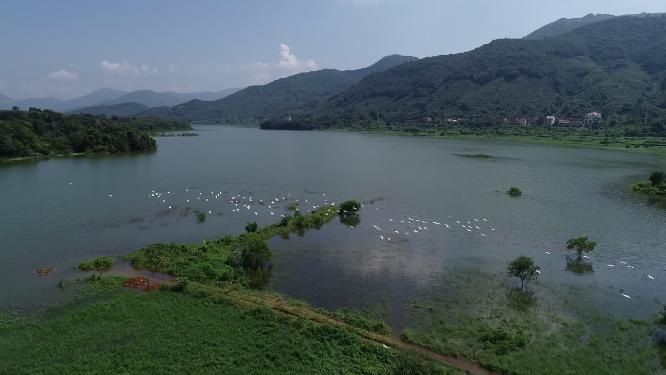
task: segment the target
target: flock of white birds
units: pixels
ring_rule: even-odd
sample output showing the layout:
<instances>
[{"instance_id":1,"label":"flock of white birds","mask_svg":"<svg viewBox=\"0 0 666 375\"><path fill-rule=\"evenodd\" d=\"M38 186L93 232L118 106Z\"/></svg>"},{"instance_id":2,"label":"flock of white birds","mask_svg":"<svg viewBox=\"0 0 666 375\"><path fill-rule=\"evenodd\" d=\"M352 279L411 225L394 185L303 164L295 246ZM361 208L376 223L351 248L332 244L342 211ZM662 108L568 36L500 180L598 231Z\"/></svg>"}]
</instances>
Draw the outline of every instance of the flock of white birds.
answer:
<instances>
[{"instance_id":1,"label":"flock of white birds","mask_svg":"<svg viewBox=\"0 0 666 375\"><path fill-rule=\"evenodd\" d=\"M211 215L215 214L222 215L224 210L238 215L242 214L249 217L286 217L296 206L303 214L327 205L334 206L336 202L328 199L326 193L308 193L308 199L294 199L290 193L276 194L266 199L257 199L250 193L231 193L219 191L202 191L192 188L185 188L184 192L188 196L184 198L167 190L163 191L155 189L146 194L148 198L158 201L161 206L168 210L174 210L182 205L189 208L205 206L209 208L199 210ZM403 241L421 234L439 230L444 231L457 231L475 236L486 237L496 231L486 217L474 218L454 218L450 216L445 220L427 220L409 216L405 217L386 217L381 222L365 228L375 231L378 239L387 242L399 240ZM624 267L633 271L635 267L622 260L618 260L617 264L607 264L607 268L611 269ZM371 207L373 204L362 204L363 209L373 208L378 211L380 207ZM221 210L219 205L213 205L216 202L226 203L226 207ZM654 275L646 274L647 280L655 280ZM620 292L621 297L632 299L629 295ZM551 255L551 251L545 251L545 255ZM108 194L108 198L113 198L113 194ZM588 255L583 257L589 259Z\"/></svg>"}]
</instances>

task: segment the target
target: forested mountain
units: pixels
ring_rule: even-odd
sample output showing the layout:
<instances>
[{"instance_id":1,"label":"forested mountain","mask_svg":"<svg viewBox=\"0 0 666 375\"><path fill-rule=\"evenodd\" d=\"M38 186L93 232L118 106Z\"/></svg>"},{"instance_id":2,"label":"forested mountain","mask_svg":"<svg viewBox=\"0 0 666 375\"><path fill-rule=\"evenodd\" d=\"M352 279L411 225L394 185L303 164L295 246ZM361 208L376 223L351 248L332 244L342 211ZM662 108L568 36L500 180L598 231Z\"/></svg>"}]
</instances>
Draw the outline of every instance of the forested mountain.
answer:
<instances>
[{"instance_id":1,"label":"forested mountain","mask_svg":"<svg viewBox=\"0 0 666 375\"><path fill-rule=\"evenodd\" d=\"M518 116L539 117L554 114L579 118L592 111L601 111L607 123L643 122L646 117L651 121L663 119L666 114L666 17L662 15L640 17L618 17L586 25L565 34L540 40L498 40L466 53L426 58L368 76L348 89L328 98L320 105L302 109L295 119L320 126L377 126L413 124L417 126L444 123L453 119L472 124L497 124Z\"/></svg>"},{"instance_id":2,"label":"forested mountain","mask_svg":"<svg viewBox=\"0 0 666 375\"><path fill-rule=\"evenodd\" d=\"M580 18L562 18L538 29L524 37L524 39L533 40L543 39L549 37L564 34L586 25L597 22L606 20L615 17L615 16L607 14L589 14Z\"/></svg>"},{"instance_id":3,"label":"forested mountain","mask_svg":"<svg viewBox=\"0 0 666 375\"><path fill-rule=\"evenodd\" d=\"M219 100L209 101L194 100L171 108L158 108L145 111L142 115L153 116L163 116L198 122L211 121L221 123L256 123L268 117L285 116L300 108L316 106L318 101L340 92L348 88L370 74L385 70L403 63L416 60L415 57L392 55L383 58L376 63L363 69L342 71L331 69L327 69L299 74L274 81L262 86L251 86Z\"/></svg>"},{"instance_id":4,"label":"forested mountain","mask_svg":"<svg viewBox=\"0 0 666 375\"><path fill-rule=\"evenodd\" d=\"M110 118L88 115L64 115L53 111L33 109L29 111L0 111L0 158L44 156L77 153L111 153L154 150L156 146L155 140L151 138L150 132L191 129L189 125L182 122L162 119L148 118Z\"/></svg>"}]
</instances>

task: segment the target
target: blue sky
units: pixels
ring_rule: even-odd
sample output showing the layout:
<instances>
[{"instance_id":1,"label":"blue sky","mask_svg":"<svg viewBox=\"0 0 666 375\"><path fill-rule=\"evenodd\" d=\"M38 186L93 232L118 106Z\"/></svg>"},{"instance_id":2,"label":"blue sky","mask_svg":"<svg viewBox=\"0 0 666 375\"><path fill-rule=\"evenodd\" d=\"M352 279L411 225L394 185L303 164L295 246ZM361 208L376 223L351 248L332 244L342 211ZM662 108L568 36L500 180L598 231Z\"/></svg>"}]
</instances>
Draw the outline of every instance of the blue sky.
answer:
<instances>
[{"instance_id":1,"label":"blue sky","mask_svg":"<svg viewBox=\"0 0 666 375\"><path fill-rule=\"evenodd\" d=\"M181 91L209 91L262 83L299 72L323 68L353 69L369 65L383 56L396 53L421 57L467 51L497 38L518 38L547 23L562 17L579 17L589 13L621 14L647 12L666 12L666 3L662 0L303 0L232 0L224 1L120 0L112 1L76 0L60 1L4 0L0 12L0 42L4 51L0 60L0 93L13 97L50 96L68 99L104 86L124 90L145 89Z\"/></svg>"}]
</instances>

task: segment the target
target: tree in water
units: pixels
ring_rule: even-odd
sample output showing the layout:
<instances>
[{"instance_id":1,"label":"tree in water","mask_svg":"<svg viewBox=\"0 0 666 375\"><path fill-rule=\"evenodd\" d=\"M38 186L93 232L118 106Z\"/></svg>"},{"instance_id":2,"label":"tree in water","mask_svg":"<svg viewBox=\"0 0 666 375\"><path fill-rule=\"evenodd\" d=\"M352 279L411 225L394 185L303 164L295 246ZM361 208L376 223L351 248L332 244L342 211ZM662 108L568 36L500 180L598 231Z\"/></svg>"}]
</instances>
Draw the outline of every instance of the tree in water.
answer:
<instances>
[{"instance_id":1,"label":"tree in water","mask_svg":"<svg viewBox=\"0 0 666 375\"><path fill-rule=\"evenodd\" d=\"M521 282L520 291L526 291L528 283L536 279L540 273L540 267L536 266L532 258L525 256L520 256L509 263L507 267L507 273L509 276L518 278Z\"/></svg>"},{"instance_id":2,"label":"tree in water","mask_svg":"<svg viewBox=\"0 0 666 375\"><path fill-rule=\"evenodd\" d=\"M664 176L665 176L663 172L654 172L650 175L649 179L653 187L654 186L658 186L662 184L664 180Z\"/></svg>"},{"instance_id":3,"label":"tree in water","mask_svg":"<svg viewBox=\"0 0 666 375\"><path fill-rule=\"evenodd\" d=\"M583 254L585 252L589 252L593 251L597 244L595 241L590 241L587 236L583 236L574 238L567 241L567 249L572 249L576 251L577 255L576 262L582 262Z\"/></svg>"}]
</instances>

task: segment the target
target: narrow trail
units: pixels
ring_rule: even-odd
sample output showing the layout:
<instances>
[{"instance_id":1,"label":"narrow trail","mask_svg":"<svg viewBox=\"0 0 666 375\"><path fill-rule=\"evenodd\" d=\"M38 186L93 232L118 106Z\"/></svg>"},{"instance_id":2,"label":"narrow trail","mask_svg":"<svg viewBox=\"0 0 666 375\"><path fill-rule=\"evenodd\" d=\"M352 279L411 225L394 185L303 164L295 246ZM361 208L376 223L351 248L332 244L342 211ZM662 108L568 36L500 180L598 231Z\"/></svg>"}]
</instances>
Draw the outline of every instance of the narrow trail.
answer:
<instances>
[{"instance_id":1,"label":"narrow trail","mask_svg":"<svg viewBox=\"0 0 666 375\"><path fill-rule=\"evenodd\" d=\"M432 360L457 369L462 370L469 374L476 375L502 375L496 372L486 369L467 359L460 357L444 355L427 348L414 344L405 342L393 337L372 332L351 325L326 314L318 312L308 307L291 304L283 299L268 295L254 296L228 289L221 289L199 284L196 286L204 289L212 295L222 298L226 298L238 303L255 306L268 307L285 314L321 323L337 326L353 332L364 338L389 347L426 356Z\"/></svg>"}]
</instances>

